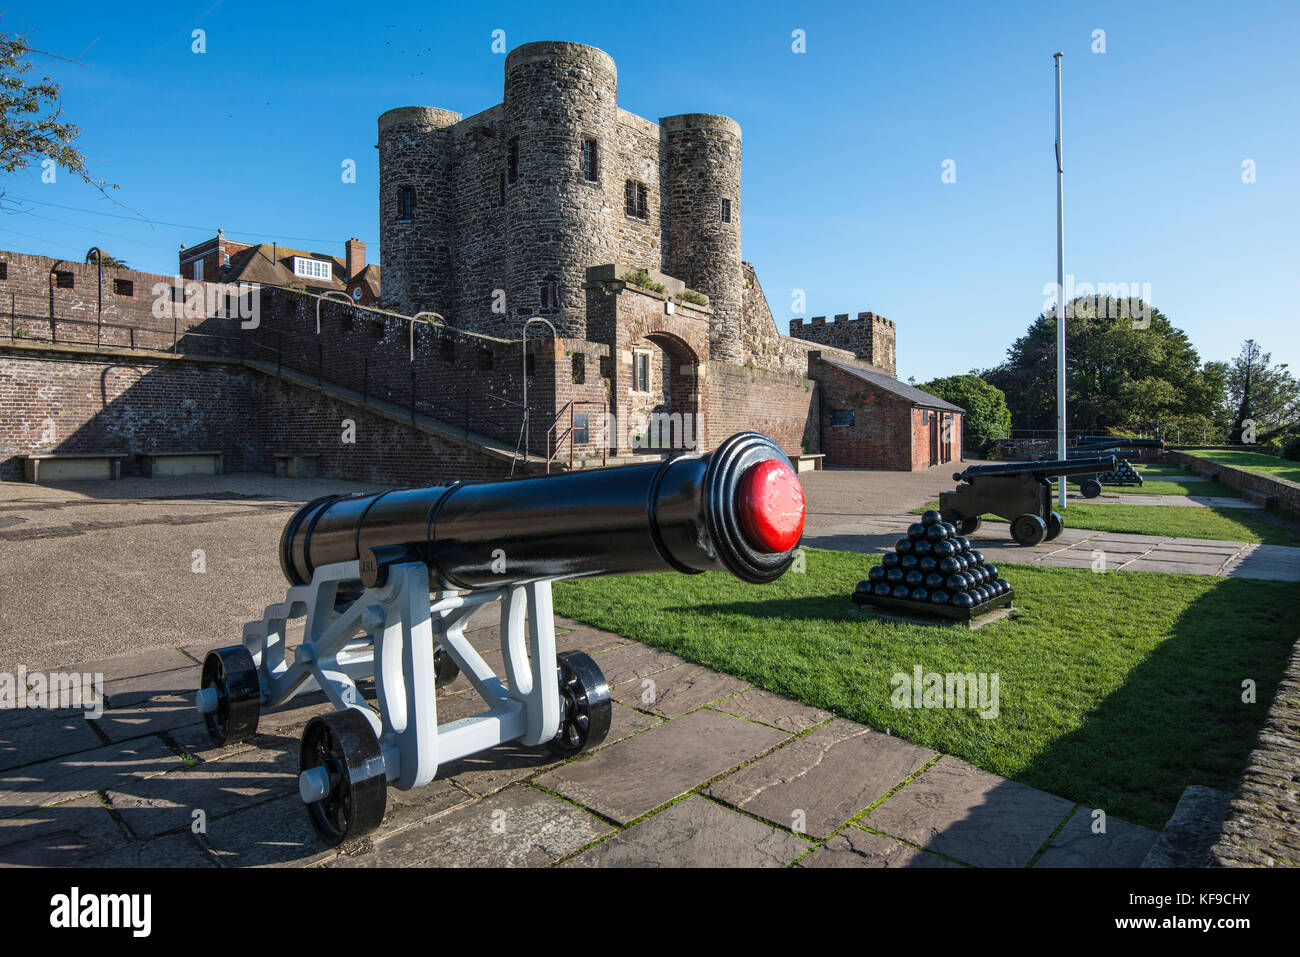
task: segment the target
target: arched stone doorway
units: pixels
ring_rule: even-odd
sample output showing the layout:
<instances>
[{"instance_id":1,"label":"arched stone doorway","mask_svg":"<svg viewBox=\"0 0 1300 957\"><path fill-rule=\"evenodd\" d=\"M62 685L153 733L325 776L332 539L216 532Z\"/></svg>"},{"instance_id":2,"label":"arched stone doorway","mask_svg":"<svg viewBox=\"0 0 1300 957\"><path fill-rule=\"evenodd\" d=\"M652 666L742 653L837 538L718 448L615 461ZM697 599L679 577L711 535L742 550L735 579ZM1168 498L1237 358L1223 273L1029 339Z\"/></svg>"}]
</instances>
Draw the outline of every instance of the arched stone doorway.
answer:
<instances>
[{"instance_id":1,"label":"arched stone doorway","mask_svg":"<svg viewBox=\"0 0 1300 957\"><path fill-rule=\"evenodd\" d=\"M648 333L631 343L629 373L620 404L624 418L620 451L640 453L689 451L704 448L703 424L700 418L700 370L698 356L688 343L672 333L660 330Z\"/></svg>"}]
</instances>

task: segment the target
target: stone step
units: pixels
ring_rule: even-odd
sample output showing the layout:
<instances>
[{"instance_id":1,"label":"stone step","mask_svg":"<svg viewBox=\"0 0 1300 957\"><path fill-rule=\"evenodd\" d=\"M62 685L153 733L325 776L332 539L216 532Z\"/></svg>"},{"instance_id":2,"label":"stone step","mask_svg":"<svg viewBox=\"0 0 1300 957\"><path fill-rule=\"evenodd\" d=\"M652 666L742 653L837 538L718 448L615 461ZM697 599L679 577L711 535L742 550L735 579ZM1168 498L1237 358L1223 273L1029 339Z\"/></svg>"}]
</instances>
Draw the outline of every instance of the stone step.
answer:
<instances>
[{"instance_id":1,"label":"stone step","mask_svg":"<svg viewBox=\"0 0 1300 957\"><path fill-rule=\"evenodd\" d=\"M1205 867L1211 864L1210 848L1216 843L1232 797L1228 792L1191 784L1185 790L1173 814L1151 848L1142 864L1143 868L1168 868Z\"/></svg>"}]
</instances>

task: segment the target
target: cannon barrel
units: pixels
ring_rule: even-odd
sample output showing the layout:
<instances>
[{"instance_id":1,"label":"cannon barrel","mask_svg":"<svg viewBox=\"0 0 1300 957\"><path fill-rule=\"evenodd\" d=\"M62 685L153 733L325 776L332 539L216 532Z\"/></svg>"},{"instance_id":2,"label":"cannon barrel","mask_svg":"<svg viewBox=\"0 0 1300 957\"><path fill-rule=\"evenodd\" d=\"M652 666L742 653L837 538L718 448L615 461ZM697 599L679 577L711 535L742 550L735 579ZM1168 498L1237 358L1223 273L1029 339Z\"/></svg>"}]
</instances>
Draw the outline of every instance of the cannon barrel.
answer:
<instances>
[{"instance_id":1,"label":"cannon barrel","mask_svg":"<svg viewBox=\"0 0 1300 957\"><path fill-rule=\"evenodd\" d=\"M541 579L668 571L695 573L713 569L727 570L749 583L771 582L786 571L803 529L804 493L787 457L772 440L754 431L733 435L708 454L682 453L660 462L478 484L457 484L350 497L330 496L306 504L288 521L280 540L282 570L291 584L306 584L317 567L359 560L363 582L391 561L423 560L443 589L467 590Z\"/></svg>"},{"instance_id":2,"label":"cannon barrel","mask_svg":"<svg viewBox=\"0 0 1300 957\"><path fill-rule=\"evenodd\" d=\"M1114 455L1073 459L1045 461L1001 463L969 467L953 475L955 480L960 481L981 477L1003 475L1026 475L1042 477L1077 474L1088 474L1107 471L1116 468L1117 460Z\"/></svg>"}]
</instances>

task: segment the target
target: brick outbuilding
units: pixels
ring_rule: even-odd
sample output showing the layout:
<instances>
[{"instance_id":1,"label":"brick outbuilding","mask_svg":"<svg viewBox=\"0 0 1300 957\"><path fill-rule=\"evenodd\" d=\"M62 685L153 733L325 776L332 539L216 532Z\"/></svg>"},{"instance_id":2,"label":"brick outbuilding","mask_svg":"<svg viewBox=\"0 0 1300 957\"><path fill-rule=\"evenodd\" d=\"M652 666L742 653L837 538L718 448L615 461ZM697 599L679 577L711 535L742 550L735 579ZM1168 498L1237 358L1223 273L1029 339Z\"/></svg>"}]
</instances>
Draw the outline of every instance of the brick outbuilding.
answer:
<instances>
[{"instance_id":1,"label":"brick outbuilding","mask_svg":"<svg viewBox=\"0 0 1300 957\"><path fill-rule=\"evenodd\" d=\"M962 435L966 410L870 367L825 357L814 351L809 358L809 376L817 381L820 392L820 444L828 467L918 470L962 458Z\"/></svg>"}]
</instances>

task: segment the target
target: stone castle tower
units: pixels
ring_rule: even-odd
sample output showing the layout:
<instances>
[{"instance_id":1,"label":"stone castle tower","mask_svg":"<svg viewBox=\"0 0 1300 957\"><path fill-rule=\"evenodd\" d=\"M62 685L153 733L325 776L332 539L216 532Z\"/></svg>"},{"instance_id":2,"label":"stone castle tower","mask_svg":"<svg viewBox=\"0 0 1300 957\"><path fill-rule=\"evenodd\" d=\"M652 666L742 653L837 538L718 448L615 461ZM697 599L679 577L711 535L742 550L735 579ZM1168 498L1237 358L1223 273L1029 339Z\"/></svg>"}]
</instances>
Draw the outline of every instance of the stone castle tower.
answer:
<instances>
[{"instance_id":1,"label":"stone castle tower","mask_svg":"<svg viewBox=\"0 0 1300 957\"><path fill-rule=\"evenodd\" d=\"M586 268L608 264L666 273L710 298L710 359L742 362L742 275L740 229L741 130L735 120L707 113L670 116L655 124L617 107L617 72L611 57L597 48L569 42L535 42L515 48L506 58L503 103L470 117L430 107L402 107L379 117L380 225L384 302L404 314L435 311L460 328L507 337L518 336L526 317L545 315L563 337L587 338Z\"/></svg>"}]
</instances>

